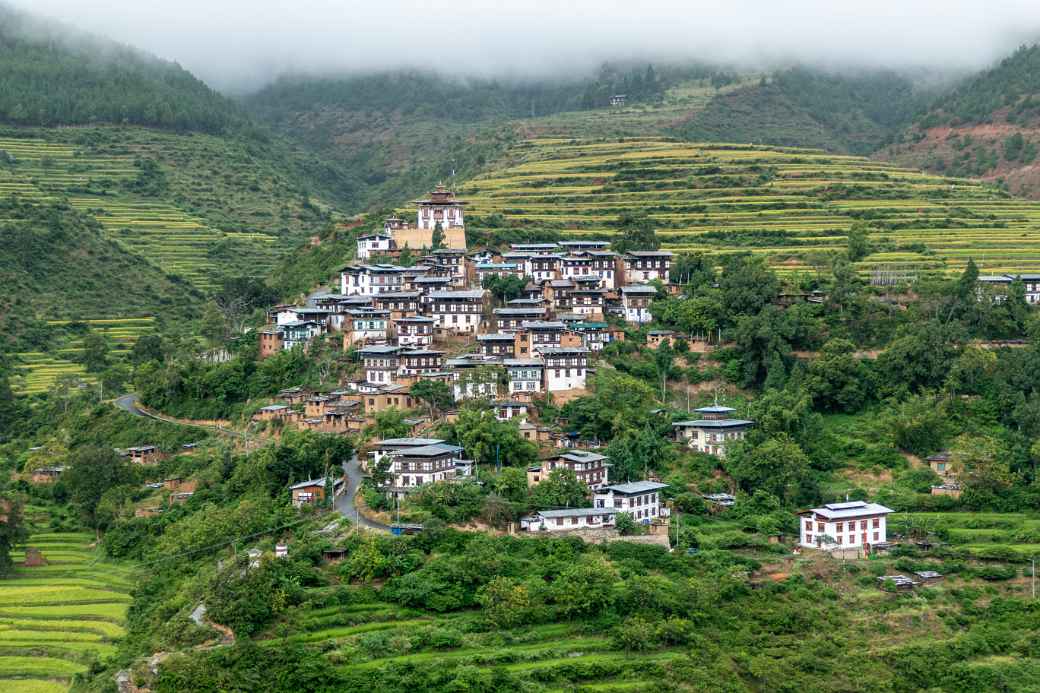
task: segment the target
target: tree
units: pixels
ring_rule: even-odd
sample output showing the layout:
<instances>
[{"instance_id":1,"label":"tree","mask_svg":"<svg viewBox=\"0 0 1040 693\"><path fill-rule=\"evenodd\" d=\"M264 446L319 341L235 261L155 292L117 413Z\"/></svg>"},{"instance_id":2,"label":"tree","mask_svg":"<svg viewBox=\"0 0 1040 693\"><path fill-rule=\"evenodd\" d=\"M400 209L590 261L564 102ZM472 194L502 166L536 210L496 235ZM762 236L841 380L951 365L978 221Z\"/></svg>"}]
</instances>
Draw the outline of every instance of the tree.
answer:
<instances>
[{"instance_id":1,"label":"tree","mask_svg":"<svg viewBox=\"0 0 1040 693\"><path fill-rule=\"evenodd\" d=\"M162 338L158 335L142 335L134 344L130 354L130 361L135 367L150 361L162 362L164 355Z\"/></svg>"},{"instance_id":2,"label":"tree","mask_svg":"<svg viewBox=\"0 0 1040 693\"><path fill-rule=\"evenodd\" d=\"M667 439L660 435L652 428L646 427L638 429L629 429L612 439L605 451L611 462L611 478L617 482L645 479L649 470L660 470L674 454L674 449Z\"/></svg>"},{"instance_id":3,"label":"tree","mask_svg":"<svg viewBox=\"0 0 1040 693\"><path fill-rule=\"evenodd\" d=\"M655 234L655 221L644 211L625 211L620 214L616 224L618 231L612 243L615 252L622 253L645 250L656 250L660 248L660 241Z\"/></svg>"},{"instance_id":4,"label":"tree","mask_svg":"<svg viewBox=\"0 0 1040 693\"><path fill-rule=\"evenodd\" d=\"M723 272L719 280L719 285L724 311L731 319L740 315L753 315L778 297L780 290L780 284L776 274L767 266L765 258L748 255L730 255L722 258Z\"/></svg>"},{"instance_id":5,"label":"tree","mask_svg":"<svg viewBox=\"0 0 1040 693\"><path fill-rule=\"evenodd\" d=\"M536 601L529 588L517 579L499 575L494 577L476 593L476 599L483 609L483 616L493 627L503 629L514 628L532 620L532 611L536 606Z\"/></svg>"},{"instance_id":6,"label":"tree","mask_svg":"<svg viewBox=\"0 0 1040 693\"><path fill-rule=\"evenodd\" d=\"M805 386L812 396L818 408L825 410L851 413L860 409L866 400L867 392L867 372L863 364L855 355L855 345L850 341L842 339L832 339L825 344L818 358L811 362L807 370Z\"/></svg>"},{"instance_id":7,"label":"tree","mask_svg":"<svg viewBox=\"0 0 1040 693\"><path fill-rule=\"evenodd\" d=\"M411 395L427 404L430 416L433 417L436 411L444 411L454 405L454 398L451 386L443 381L422 380L411 386Z\"/></svg>"},{"instance_id":8,"label":"tree","mask_svg":"<svg viewBox=\"0 0 1040 693\"><path fill-rule=\"evenodd\" d=\"M555 469L531 490L532 503L537 507L545 508L583 507L590 492L585 483L578 480L574 472L568 469Z\"/></svg>"},{"instance_id":9,"label":"tree","mask_svg":"<svg viewBox=\"0 0 1040 693\"><path fill-rule=\"evenodd\" d=\"M762 489L785 501L792 501L798 492L797 485L808 474L810 465L808 458L795 441L787 435L782 434L757 445L746 444L733 446L727 450L727 456L724 462L725 469L741 486L745 491L751 492Z\"/></svg>"},{"instance_id":10,"label":"tree","mask_svg":"<svg viewBox=\"0 0 1040 693\"><path fill-rule=\"evenodd\" d=\"M246 320L259 308L265 308L277 302L279 298L278 291L267 285L259 278L242 276L226 279L223 283L221 290L214 295L214 303L222 315L224 323L233 334L244 332Z\"/></svg>"},{"instance_id":11,"label":"tree","mask_svg":"<svg viewBox=\"0 0 1040 693\"><path fill-rule=\"evenodd\" d=\"M615 568L604 558L587 554L562 571L551 587L553 600L558 606L563 615L569 617L589 616L602 614L614 604L616 597L615 586L619 580L619 576Z\"/></svg>"},{"instance_id":12,"label":"tree","mask_svg":"<svg viewBox=\"0 0 1040 693\"><path fill-rule=\"evenodd\" d=\"M381 439L405 437L411 432L411 425L405 421L405 414L401 410L391 407L375 414L375 423L371 426L370 430L377 438Z\"/></svg>"},{"instance_id":13,"label":"tree","mask_svg":"<svg viewBox=\"0 0 1040 693\"><path fill-rule=\"evenodd\" d=\"M482 286L486 289L501 303L517 298L521 295L526 284L525 278L514 275L488 275L483 281Z\"/></svg>"},{"instance_id":14,"label":"tree","mask_svg":"<svg viewBox=\"0 0 1040 693\"><path fill-rule=\"evenodd\" d=\"M81 447L73 451L67 470L63 473L62 480L67 489L71 503L76 507L85 524L92 527L99 527L97 511L102 497L108 490L131 481L134 476L131 466L117 455L112 448L93 445Z\"/></svg>"},{"instance_id":15,"label":"tree","mask_svg":"<svg viewBox=\"0 0 1040 693\"><path fill-rule=\"evenodd\" d=\"M847 253L848 259L852 262L856 262L861 260L871 253L871 248L868 235L868 227L860 221L853 224L848 233Z\"/></svg>"},{"instance_id":16,"label":"tree","mask_svg":"<svg viewBox=\"0 0 1040 693\"><path fill-rule=\"evenodd\" d=\"M622 512L615 515L615 528L621 536L627 536L641 534L644 528L638 523L637 523L630 513Z\"/></svg>"},{"instance_id":17,"label":"tree","mask_svg":"<svg viewBox=\"0 0 1040 693\"><path fill-rule=\"evenodd\" d=\"M444 238L445 238L442 224L439 220L434 227L431 240L431 250L436 250L444 248Z\"/></svg>"},{"instance_id":18,"label":"tree","mask_svg":"<svg viewBox=\"0 0 1040 693\"><path fill-rule=\"evenodd\" d=\"M83 350L81 355L81 359L87 372L98 373L106 369L109 363L109 353L110 349L108 341L102 334L91 331L83 338Z\"/></svg>"},{"instance_id":19,"label":"tree","mask_svg":"<svg viewBox=\"0 0 1040 693\"><path fill-rule=\"evenodd\" d=\"M528 487L526 469L518 467L505 467L491 479L490 486L494 493L512 502L526 502L528 495Z\"/></svg>"},{"instance_id":20,"label":"tree","mask_svg":"<svg viewBox=\"0 0 1040 693\"><path fill-rule=\"evenodd\" d=\"M0 523L0 577L5 577L11 572L13 565L10 555L11 550L16 546L26 541L28 537L28 531L23 523L22 504L13 498L0 497L0 514L5 516Z\"/></svg>"},{"instance_id":21,"label":"tree","mask_svg":"<svg viewBox=\"0 0 1040 693\"><path fill-rule=\"evenodd\" d=\"M640 428L650 425L650 411L655 401L654 390L645 383L631 376L611 370L603 369L596 373L592 381L594 393L568 402L563 408L563 414L574 428L585 437L601 440L609 440L622 431L631 428Z\"/></svg>"},{"instance_id":22,"label":"tree","mask_svg":"<svg viewBox=\"0 0 1040 693\"><path fill-rule=\"evenodd\" d=\"M537 448L531 443L521 437L517 425L511 421L499 421L491 409L472 406L468 406L462 409L456 422L449 427L450 437L465 449L468 456L482 465L511 466L525 468L537 460Z\"/></svg>"}]
</instances>

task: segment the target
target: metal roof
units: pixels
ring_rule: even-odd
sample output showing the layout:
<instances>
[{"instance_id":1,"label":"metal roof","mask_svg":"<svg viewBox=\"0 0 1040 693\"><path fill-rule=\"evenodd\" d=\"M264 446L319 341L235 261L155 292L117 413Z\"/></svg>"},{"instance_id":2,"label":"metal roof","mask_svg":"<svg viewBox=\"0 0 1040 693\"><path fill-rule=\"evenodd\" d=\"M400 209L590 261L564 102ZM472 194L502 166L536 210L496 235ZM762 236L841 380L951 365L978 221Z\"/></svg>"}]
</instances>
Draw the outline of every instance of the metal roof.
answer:
<instances>
[{"instance_id":1,"label":"metal roof","mask_svg":"<svg viewBox=\"0 0 1040 693\"><path fill-rule=\"evenodd\" d=\"M887 514L893 512L891 509L879 504L862 501L850 501L850 502L826 504L821 508L813 508L810 512L814 513L828 519L842 519L850 517L857 517L870 515Z\"/></svg>"},{"instance_id":2,"label":"metal roof","mask_svg":"<svg viewBox=\"0 0 1040 693\"><path fill-rule=\"evenodd\" d=\"M432 299L482 299L486 292L483 290L458 290L454 291L438 291L430 292L429 297Z\"/></svg>"},{"instance_id":3,"label":"metal roof","mask_svg":"<svg viewBox=\"0 0 1040 693\"><path fill-rule=\"evenodd\" d=\"M443 439L410 437L396 438L380 440L377 444L380 446L414 446L418 447L443 443Z\"/></svg>"},{"instance_id":4,"label":"metal roof","mask_svg":"<svg viewBox=\"0 0 1040 693\"><path fill-rule=\"evenodd\" d=\"M548 519L572 517L586 517L596 515L614 515L618 513L618 510L611 508L576 508L572 509L542 510L536 512L536 515Z\"/></svg>"},{"instance_id":5,"label":"metal roof","mask_svg":"<svg viewBox=\"0 0 1040 693\"><path fill-rule=\"evenodd\" d=\"M444 443L439 443L417 447L408 447L401 451L401 454L407 456L432 457L448 454L459 453L463 451L463 447Z\"/></svg>"},{"instance_id":6,"label":"metal roof","mask_svg":"<svg viewBox=\"0 0 1040 693\"><path fill-rule=\"evenodd\" d=\"M739 419L723 419L721 420L691 420L675 422L671 425L675 427L708 428L724 428L746 426L753 425L754 421Z\"/></svg>"},{"instance_id":7,"label":"metal roof","mask_svg":"<svg viewBox=\"0 0 1040 693\"><path fill-rule=\"evenodd\" d=\"M645 480L641 481L631 482L611 485L600 490L602 491L612 491L623 494L638 494L657 490L668 487L670 485L663 483Z\"/></svg>"}]
</instances>

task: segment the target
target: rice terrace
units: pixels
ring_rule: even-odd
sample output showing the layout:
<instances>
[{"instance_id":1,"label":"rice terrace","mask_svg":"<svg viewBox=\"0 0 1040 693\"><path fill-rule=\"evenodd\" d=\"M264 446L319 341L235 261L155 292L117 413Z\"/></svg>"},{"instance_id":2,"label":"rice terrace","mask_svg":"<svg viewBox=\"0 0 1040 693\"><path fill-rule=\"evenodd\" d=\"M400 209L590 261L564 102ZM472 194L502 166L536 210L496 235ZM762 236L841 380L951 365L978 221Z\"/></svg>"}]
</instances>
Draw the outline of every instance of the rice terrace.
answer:
<instances>
[{"instance_id":1,"label":"rice terrace","mask_svg":"<svg viewBox=\"0 0 1040 693\"><path fill-rule=\"evenodd\" d=\"M483 223L500 214L505 225L556 230L564 237L602 237L611 235L614 221L624 212L645 211L656 221L663 248L678 252L732 253L749 252L767 256L779 272L810 271L815 263L826 264L825 254L845 249L847 229L855 222L867 223L875 250L857 264L864 271L911 267L922 272L956 273L972 257L984 272L1040 271L1040 204L1012 197L978 181L943 177L865 158L805 149L739 144L695 144L657 138L620 138L611 140L537 139L519 143L507 155L507 165L467 182L460 191Z\"/></svg>"}]
</instances>

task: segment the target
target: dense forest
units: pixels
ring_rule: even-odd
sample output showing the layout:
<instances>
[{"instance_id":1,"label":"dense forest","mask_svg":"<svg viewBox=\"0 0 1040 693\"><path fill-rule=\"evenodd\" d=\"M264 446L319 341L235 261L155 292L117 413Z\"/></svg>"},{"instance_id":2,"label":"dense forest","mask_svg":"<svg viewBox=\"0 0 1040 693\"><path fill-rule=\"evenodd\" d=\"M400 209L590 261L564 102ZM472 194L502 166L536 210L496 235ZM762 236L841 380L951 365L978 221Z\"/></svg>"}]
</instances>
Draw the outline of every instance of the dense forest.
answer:
<instances>
[{"instance_id":1,"label":"dense forest","mask_svg":"<svg viewBox=\"0 0 1040 693\"><path fill-rule=\"evenodd\" d=\"M127 123L184 131L222 132L243 120L233 103L178 66L111 42L73 33L67 29L41 21L0 4L0 120L18 124L51 126L102 123Z\"/></svg>"},{"instance_id":2,"label":"dense forest","mask_svg":"<svg viewBox=\"0 0 1040 693\"><path fill-rule=\"evenodd\" d=\"M687 139L732 142L751 142L793 146L817 147L856 154L869 154L886 143L911 121L927 102L929 95L905 76L890 72L840 74L805 68L792 68L772 74L758 83L716 97L706 108L675 128L675 132Z\"/></svg>"},{"instance_id":3,"label":"dense forest","mask_svg":"<svg viewBox=\"0 0 1040 693\"><path fill-rule=\"evenodd\" d=\"M959 125L991 122L1003 115L1008 122L1035 122L1040 116L1040 45L1021 46L1020 48L993 68L976 75L934 103L928 113L918 121L919 128L927 128L942 125Z\"/></svg>"}]
</instances>

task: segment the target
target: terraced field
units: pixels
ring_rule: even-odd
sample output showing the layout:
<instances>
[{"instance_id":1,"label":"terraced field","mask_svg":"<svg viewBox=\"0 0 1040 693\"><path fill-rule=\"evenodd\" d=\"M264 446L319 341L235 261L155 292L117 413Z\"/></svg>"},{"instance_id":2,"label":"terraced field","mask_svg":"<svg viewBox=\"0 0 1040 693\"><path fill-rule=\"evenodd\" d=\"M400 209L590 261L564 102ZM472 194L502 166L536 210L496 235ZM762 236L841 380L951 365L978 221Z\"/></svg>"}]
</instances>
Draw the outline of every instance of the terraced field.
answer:
<instances>
[{"instance_id":1,"label":"terraced field","mask_svg":"<svg viewBox=\"0 0 1040 693\"><path fill-rule=\"evenodd\" d=\"M72 676L87 670L91 662L114 653L114 641L123 635L126 611L130 602L131 568L102 560L99 552L90 547L94 535L86 533L52 532L40 531L31 536L28 546L40 549L48 564L36 567L18 567L13 577L0 583L0 690L22 693L47 693L67 690ZM12 558L19 562L24 560L24 550L12 552Z\"/></svg>"},{"instance_id":2,"label":"terraced field","mask_svg":"<svg viewBox=\"0 0 1040 693\"><path fill-rule=\"evenodd\" d=\"M951 551L965 558L990 559L1017 562L1025 562L1034 557L1040 557L1040 516L1024 513L965 512L897 513L889 521L891 530L902 533L913 527L935 533L947 542Z\"/></svg>"},{"instance_id":3,"label":"terraced field","mask_svg":"<svg viewBox=\"0 0 1040 693\"><path fill-rule=\"evenodd\" d=\"M1010 198L996 189L971 180L946 178L859 157L830 154L819 150L744 145L696 144L651 137L619 140L531 139L512 148L505 166L465 183L459 195L469 201L470 222L479 227L491 214L502 214L507 225L558 231L562 237L611 236L615 231L614 223L622 212L647 212L655 220L665 248L675 251L698 251L716 255L744 251L765 255L781 272L804 271L827 262L828 254L846 248L848 228L859 219L869 224L873 252L858 264L863 272L957 272L972 258L985 272L1040 271L1040 204Z\"/></svg>"},{"instance_id":4,"label":"terraced field","mask_svg":"<svg viewBox=\"0 0 1040 693\"><path fill-rule=\"evenodd\" d=\"M365 601L344 606L316 609L297 615L299 629L291 636L263 641L262 646L277 647L288 641L311 644L322 643L322 648L348 678L359 680L417 668L474 667L484 670L500 670L522 675L527 680L568 690L588 686L590 690L641 690L651 686L662 664L687 656L679 651L667 650L636 654L612 649L609 633L584 631L579 624L550 624L496 632L467 632L476 614L431 615L378 602Z\"/></svg>"},{"instance_id":5,"label":"terraced field","mask_svg":"<svg viewBox=\"0 0 1040 693\"><path fill-rule=\"evenodd\" d=\"M37 394L47 391L62 376L73 376L87 383L96 383L96 378L86 373L82 364L75 360L82 351L82 338L73 338L66 341L62 347L52 352L21 352L14 355L19 364L12 386L20 394ZM151 331L155 324L155 317L139 317L84 320L79 322L87 324L91 330L103 334L110 343L112 357L119 358L125 356L140 336ZM73 321L50 320L48 325L69 326Z\"/></svg>"},{"instance_id":6,"label":"terraced field","mask_svg":"<svg viewBox=\"0 0 1040 693\"><path fill-rule=\"evenodd\" d=\"M281 249L276 236L259 232L218 230L184 209L156 199L148 194L134 192L134 183L141 174L134 151L125 147L115 149L113 153L94 153L89 147L40 139L0 137L0 150L13 157L13 162L0 166L0 195L17 195L26 200L44 202L67 199L72 206L95 217L112 237L169 273L179 275L201 289L213 289L215 269L231 257L235 262L262 272L273 266Z\"/></svg>"}]
</instances>

